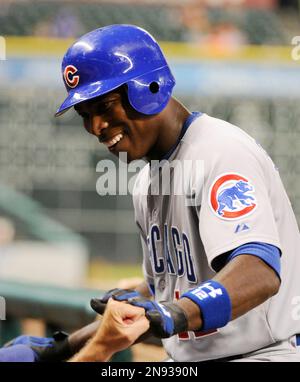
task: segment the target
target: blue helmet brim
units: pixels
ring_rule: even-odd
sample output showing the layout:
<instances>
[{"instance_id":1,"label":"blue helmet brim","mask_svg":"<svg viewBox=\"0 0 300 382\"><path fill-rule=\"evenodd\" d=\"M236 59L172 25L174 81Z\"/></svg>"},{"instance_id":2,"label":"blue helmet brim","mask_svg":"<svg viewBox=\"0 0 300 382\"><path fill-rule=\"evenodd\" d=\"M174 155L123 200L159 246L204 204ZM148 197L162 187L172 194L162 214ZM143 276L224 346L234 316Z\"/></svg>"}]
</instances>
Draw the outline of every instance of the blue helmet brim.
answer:
<instances>
[{"instance_id":1,"label":"blue helmet brim","mask_svg":"<svg viewBox=\"0 0 300 382\"><path fill-rule=\"evenodd\" d=\"M124 83L119 79L114 80L116 81L110 80L106 81L96 82L83 86L79 86L75 89L69 91L69 95L67 97L61 105L55 114L56 118L57 117L63 114L67 111L72 107L76 105L85 101L93 99L106 94L120 87Z\"/></svg>"}]
</instances>

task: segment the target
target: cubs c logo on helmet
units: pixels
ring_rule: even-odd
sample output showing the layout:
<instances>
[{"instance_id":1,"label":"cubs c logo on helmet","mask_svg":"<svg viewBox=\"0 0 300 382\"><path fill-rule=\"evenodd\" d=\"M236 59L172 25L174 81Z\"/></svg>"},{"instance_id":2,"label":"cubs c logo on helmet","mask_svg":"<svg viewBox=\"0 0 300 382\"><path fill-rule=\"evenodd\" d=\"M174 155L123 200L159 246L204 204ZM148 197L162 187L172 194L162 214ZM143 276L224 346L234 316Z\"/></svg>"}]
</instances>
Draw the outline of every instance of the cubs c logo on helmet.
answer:
<instances>
[{"instance_id":1,"label":"cubs c logo on helmet","mask_svg":"<svg viewBox=\"0 0 300 382\"><path fill-rule=\"evenodd\" d=\"M78 72L78 70L75 66L71 65L69 65L65 67L63 77L64 75L64 79L68 87L73 88L74 88L78 85L80 77L79 76L74 74Z\"/></svg>"},{"instance_id":2,"label":"cubs c logo on helmet","mask_svg":"<svg viewBox=\"0 0 300 382\"><path fill-rule=\"evenodd\" d=\"M254 187L247 178L235 173L228 173L221 175L214 181L209 193L209 203L214 213L220 218L231 220L240 218L253 212L257 205L256 199L254 195Z\"/></svg>"}]
</instances>

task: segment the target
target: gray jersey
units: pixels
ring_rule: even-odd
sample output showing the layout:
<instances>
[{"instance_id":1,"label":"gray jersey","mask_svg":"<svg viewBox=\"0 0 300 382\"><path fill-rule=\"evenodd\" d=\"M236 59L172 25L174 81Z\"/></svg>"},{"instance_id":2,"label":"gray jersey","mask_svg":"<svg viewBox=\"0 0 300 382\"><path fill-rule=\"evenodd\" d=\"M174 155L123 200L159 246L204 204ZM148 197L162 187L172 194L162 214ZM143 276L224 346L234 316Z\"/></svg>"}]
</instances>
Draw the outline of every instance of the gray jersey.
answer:
<instances>
[{"instance_id":1,"label":"gray jersey","mask_svg":"<svg viewBox=\"0 0 300 382\"><path fill-rule=\"evenodd\" d=\"M191 124L169 159L181 163L185 161L203 161L203 174L196 165L190 174L190 187L188 195L165 195L161 192L151 196L150 185L154 180L148 163L138 176L134 193L134 202L136 221L140 229L144 256L143 267L146 280L155 287L155 301L172 301L179 298L181 294L214 276L214 260L220 255L249 242L262 242L274 245L281 249L281 276L282 282L278 294L259 306L220 329L206 334L190 332L164 340L164 345L170 357L178 361L196 361L213 359L251 352L289 338L300 331L300 320L295 311L300 291L300 238L296 220L279 175L272 161L261 147L242 130L228 123L203 114ZM187 198L199 199L195 205L187 205ZM170 184L175 182L171 173Z\"/></svg>"}]
</instances>

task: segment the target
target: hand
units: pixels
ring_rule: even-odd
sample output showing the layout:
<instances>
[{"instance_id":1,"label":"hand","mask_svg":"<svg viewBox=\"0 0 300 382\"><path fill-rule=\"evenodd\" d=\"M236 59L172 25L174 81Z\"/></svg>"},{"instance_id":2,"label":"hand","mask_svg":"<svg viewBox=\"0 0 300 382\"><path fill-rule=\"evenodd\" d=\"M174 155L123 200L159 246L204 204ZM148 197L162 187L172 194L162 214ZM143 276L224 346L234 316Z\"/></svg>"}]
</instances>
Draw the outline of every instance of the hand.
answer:
<instances>
[{"instance_id":1,"label":"hand","mask_svg":"<svg viewBox=\"0 0 300 382\"><path fill-rule=\"evenodd\" d=\"M114 288L116 289L109 290L103 297L99 299L97 298L93 298L90 303L93 310L102 315L106 309L106 305L108 301L111 297L115 298L119 301L126 301L131 298L140 297L142 297L140 293L134 290L130 289L126 289Z\"/></svg>"},{"instance_id":2,"label":"hand","mask_svg":"<svg viewBox=\"0 0 300 382\"><path fill-rule=\"evenodd\" d=\"M17 345L24 345L31 349L33 351L35 359L35 362L39 362L41 353L42 353L47 349L52 349L55 341L54 338L37 337L35 336L22 335L13 339L4 345L4 347L9 347Z\"/></svg>"},{"instance_id":3,"label":"hand","mask_svg":"<svg viewBox=\"0 0 300 382\"><path fill-rule=\"evenodd\" d=\"M27 346L33 350L35 357L35 362L56 361L62 361L70 357L70 351L68 342L68 338L67 334L61 332L57 332L53 338L40 337L24 335L19 336L5 344L4 347L8 347L16 345L23 345Z\"/></svg>"},{"instance_id":4,"label":"hand","mask_svg":"<svg viewBox=\"0 0 300 382\"><path fill-rule=\"evenodd\" d=\"M137 338L138 338L149 329L149 322L145 316L145 310L141 308L133 306L124 302L120 302L110 299L107 304L107 307L100 326L94 337L78 355L74 357L71 361L76 362L99 361L101 362L109 360L114 353L126 349L135 342Z\"/></svg>"},{"instance_id":5,"label":"hand","mask_svg":"<svg viewBox=\"0 0 300 382\"><path fill-rule=\"evenodd\" d=\"M146 316L150 322L150 333L155 336L161 338L167 338L184 331L188 330L188 321L184 310L177 305L173 303L166 303L168 302L160 303L156 302L142 298L135 298L128 300L129 305L130 304L138 307L145 308Z\"/></svg>"}]
</instances>

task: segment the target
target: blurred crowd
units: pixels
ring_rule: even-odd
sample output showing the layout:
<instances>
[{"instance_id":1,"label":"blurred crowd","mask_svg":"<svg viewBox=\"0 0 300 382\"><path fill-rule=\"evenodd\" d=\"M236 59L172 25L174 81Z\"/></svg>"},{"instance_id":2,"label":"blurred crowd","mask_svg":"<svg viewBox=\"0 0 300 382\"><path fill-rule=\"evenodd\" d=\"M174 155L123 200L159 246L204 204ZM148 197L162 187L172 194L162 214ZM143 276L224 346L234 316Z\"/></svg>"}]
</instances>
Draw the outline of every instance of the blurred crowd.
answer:
<instances>
[{"instance_id":1,"label":"blurred crowd","mask_svg":"<svg viewBox=\"0 0 300 382\"><path fill-rule=\"evenodd\" d=\"M239 46L247 43L252 44L279 44L283 41L279 8L285 5L298 7L297 0L290 0L286 2L279 0L172 0L165 1L134 0L86 0L82 1L74 0L59 1L55 0L2 0L0 10L0 35L31 35L63 38L72 37L77 37L90 30L105 25L117 23L137 24L153 33L160 40L183 41L220 46Z\"/></svg>"},{"instance_id":2,"label":"blurred crowd","mask_svg":"<svg viewBox=\"0 0 300 382\"><path fill-rule=\"evenodd\" d=\"M210 13L211 9L225 8L229 9L229 12L238 11L243 5L244 1L233 1L228 4L220 2L197 0L182 2L179 5L175 2L168 5L169 20L170 24L176 20L177 25L183 30L181 38L185 41L215 45L240 45L249 42L246 33L235 23L228 17L221 18L220 20L210 21ZM65 6L58 8L57 13L47 19L39 21L34 29L34 35L39 36L57 37L61 38L81 36L85 31L85 27L80 18L76 9L65 3ZM139 1L137 6L141 6L142 1ZM122 1L122 5L127 2ZM132 2L128 1L129 5ZM212 8L211 3L214 5Z\"/></svg>"},{"instance_id":3,"label":"blurred crowd","mask_svg":"<svg viewBox=\"0 0 300 382\"><path fill-rule=\"evenodd\" d=\"M215 46L238 46L249 42L246 33L236 24L228 18L212 21L209 16L209 7L202 1L195 1L187 6L181 6L176 9L178 15L178 19L182 25L185 32L184 35L184 40L190 42L198 43Z\"/></svg>"}]
</instances>

